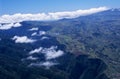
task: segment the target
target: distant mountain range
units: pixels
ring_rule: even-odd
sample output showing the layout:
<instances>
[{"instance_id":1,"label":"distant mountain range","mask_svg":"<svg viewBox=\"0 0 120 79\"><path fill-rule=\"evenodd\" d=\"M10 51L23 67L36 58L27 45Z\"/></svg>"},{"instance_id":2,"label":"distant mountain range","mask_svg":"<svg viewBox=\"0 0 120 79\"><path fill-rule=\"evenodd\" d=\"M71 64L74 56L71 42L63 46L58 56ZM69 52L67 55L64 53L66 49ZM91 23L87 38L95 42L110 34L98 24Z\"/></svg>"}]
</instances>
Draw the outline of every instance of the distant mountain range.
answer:
<instances>
[{"instance_id":1,"label":"distant mountain range","mask_svg":"<svg viewBox=\"0 0 120 79\"><path fill-rule=\"evenodd\" d=\"M81 16L76 18L68 19L63 19L55 21L25 21L18 23L1 23L0 26L0 79L119 79L120 77L120 23L120 9L110 9L105 11L104 11L85 16Z\"/></svg>"}]
</instances>

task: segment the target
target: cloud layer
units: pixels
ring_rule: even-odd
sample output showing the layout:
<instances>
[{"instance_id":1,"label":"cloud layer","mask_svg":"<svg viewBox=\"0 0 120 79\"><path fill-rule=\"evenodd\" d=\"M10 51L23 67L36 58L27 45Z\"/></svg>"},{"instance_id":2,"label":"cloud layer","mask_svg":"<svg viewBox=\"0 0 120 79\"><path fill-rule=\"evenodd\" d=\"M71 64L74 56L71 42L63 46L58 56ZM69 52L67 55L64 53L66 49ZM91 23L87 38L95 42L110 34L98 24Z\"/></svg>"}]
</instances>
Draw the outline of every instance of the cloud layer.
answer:
<instances>
[{"instance_id":1,"label":"cloud layer","mask_svg":"<svg viewBox=\"0 0 120 79\"><path fill-rule=\"evenodd\" d=\"M39 20L43 21L48 20L56 20L64 18L74 18L79 16L83 16L95 13L107 10L109 8L105 7L101 7L97 8L93 8L85 10L80 10L72 11L58 12L45 14L45 13L31 14L23 14L19 13L12 15L4 15L0 16L0 23L13 23L20 22L28 20Z\"/></svg>"}]
</instances>

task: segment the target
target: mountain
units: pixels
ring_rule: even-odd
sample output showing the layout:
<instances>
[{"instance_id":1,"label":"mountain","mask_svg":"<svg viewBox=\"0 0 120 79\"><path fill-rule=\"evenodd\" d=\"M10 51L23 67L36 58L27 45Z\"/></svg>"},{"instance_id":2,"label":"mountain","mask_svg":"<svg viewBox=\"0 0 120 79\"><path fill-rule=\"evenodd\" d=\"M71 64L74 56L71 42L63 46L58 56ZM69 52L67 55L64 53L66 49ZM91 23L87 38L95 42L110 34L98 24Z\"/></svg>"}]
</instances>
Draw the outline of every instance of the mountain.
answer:
<instances>
[{"instance_id":1,"label":"mountain","mask_svg":"<svg viewBox=\"0 0 120 79\"><path fill-rule=\"evenodd\" d=\"M0 29L0 78L3 79L110 79L119 79L120 77L120 44L120 10L118 9L112 9L97 13L91 15L83 16L77 18L67 19L63 19L56 21L44 21L46 22L38 21L26 21L22 22L19 24L11 24L15 26L8 29ZM10 24L7 24L3 23L2 26L6 26ZM17 25L22 25L18 27L16 27L16 26Z\"/></svg>"}]
</instances>

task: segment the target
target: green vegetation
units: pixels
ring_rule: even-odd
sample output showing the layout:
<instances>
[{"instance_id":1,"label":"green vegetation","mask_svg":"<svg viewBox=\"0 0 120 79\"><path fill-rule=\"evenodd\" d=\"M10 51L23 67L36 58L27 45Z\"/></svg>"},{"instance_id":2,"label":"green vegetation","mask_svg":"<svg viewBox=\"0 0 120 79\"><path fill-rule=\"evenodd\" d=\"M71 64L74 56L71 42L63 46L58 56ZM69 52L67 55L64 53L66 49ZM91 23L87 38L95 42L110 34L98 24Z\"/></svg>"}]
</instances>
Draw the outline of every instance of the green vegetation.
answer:
<instances>
[{"instance_id":1,"label":"green vegetation","mask_svg":"<svg viewBox=\"0 0 120 79\"><path fill-rule=\"evenodd\" d=\"M0 42L0 79L109 79L107 78L115 79L119 79L120 77L120 25L120 11L117 10L113 11L109 10L103 12L94 14L92 15L71 19L64 19L57 21L42 22L36 21L26 21L21 23L23 26L16 29L15 28L11 30L4 31L0 31L0 38L3 38ZM28 52L32 50L41 46L44 47L49 47L53 45L58 46L59 48L65 52L65 54L57 59L53 59L52 61L56 61L60 63L59 64L51 67L50 69L46 69L45 67L33 67L35 66L29 67L28 65L33 61L22 61L22 58L24 58L28 56ZM33 27L37 27L40 29L38 30L43 30L47 32L47 36L51 38L50 39L46 41L41 41L40 38L42 38L37 36L32 38L37 39L37 42L30 44L17 44L12 41L11 38L16 35L22 36L25 35L29 37L31 37L31 33L28 29ZM42 59L37 61L44 61L44 57L40 55L37 56ZM36 32L39 33L39 31Z\"/></svg>"},{"instance_id":2,"label":"green vegetation","mask_svg":"<svg viewBox=\"0 0 120 79\"><path fill-rule=\"evenodd\" d=\"M120 25L119 20L120 22L120 16L119 18L120 12L118 11L106 11L104 12L95 14L88 16L84 16L79 18L71 19L62 20L53 23L53 29L51 29L49 34L52 35L53 35L57 38L59 42L65 45L66 45L67 49L66 50L76 55L83 54L88 54L93 58L99 58L103 60L107 65L108 63L108 70L106 71L106 75L107 73L109 77L114 78L119 78L120 70L120 30ZM58 33L60 35L54 35L54 33Z\"/></svg>"}]
</instances>

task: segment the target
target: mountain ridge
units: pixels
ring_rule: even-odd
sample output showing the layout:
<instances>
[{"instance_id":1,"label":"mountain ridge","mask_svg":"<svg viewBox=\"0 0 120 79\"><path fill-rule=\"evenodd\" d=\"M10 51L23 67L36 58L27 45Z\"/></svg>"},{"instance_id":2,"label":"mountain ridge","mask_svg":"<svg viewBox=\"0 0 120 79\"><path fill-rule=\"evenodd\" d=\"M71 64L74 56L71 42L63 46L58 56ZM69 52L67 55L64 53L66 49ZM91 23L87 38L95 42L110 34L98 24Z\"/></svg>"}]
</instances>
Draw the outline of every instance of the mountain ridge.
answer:
<instances>
[{"instance_id":1,"label":"mountain ridge","mask_svg":"<svg viewBox=\"0 0 120 79\"><path fill-rule=\"evenodd\" d=\"M0 65L1 69L0 68L1 77L3 79L23 79L24 75L25 74L30 74L29 75L26 79L33 79L37 78L44 79L93 79L108 79L109 76L112 79L117 78L115 79L119 79L119 69L120 63L119 59L120 35L119 28L120 30L120 22L119 24L120 18L120 13L119 9L115 10L109 9L111 10L109 10L94 14L71 19L61 19L61 20L45 22L41 21L28 21L20 22L21 26L19 27L14 27L10 29L6 30L0 30L0 51L1 63L6 63L2 65ZM44 57L50 56L47 54L43 52L47 50L49 50L48 54L51 50L54 54L58 54L59 49L60 51L61 49L64 53L62 56L48 60ZM33 50L39 50L35 48L40 48L41 46L45 48L41 50L43 51L36 52L31 56L39 59L35 60L30 60L34 58L29 57L29 52ZM47 61L47 65L53 64L54 63L58 63L58 65L51 66L48 70L44 69L46 64ZM37 63L35 62L39 63L39 67L34 66L31 68L27 67L32 63ZM35 39L36 41L32 43L24 43L27 39ZM15 40L11 40L14 36L18 36ZM22 43L19 42L17 43L14 41L19 40L24 42ZM15 64L16 62L19 66L18 68L14 66ZM54 78L49 75L51 74L55 73ZM33 28L39 28L36 30L29 30ZM47 39L42 40L43 37L47 37ZM57 48L50 48L53 46L57 46ZM27 73L31 71L35 73ZM79 70L79 68L82 69L82 68L85 70ZM4 75L9 76L5 78ZM9 71L14 73L10 74ZM83 55L88 55L88 57L87 57ZM14 64L12 64L8 62L12 62ZM32 36L33 32L35 34ZM93 63L95 65L92 67ZM77 69L79 73L75 73L77 72ZM12 70L10 69L12 66ZM39 69L41 70L37 70L37 68ZM98 71L97 75L96 71ZM23 72L24 74L23 74L20 72ZM55 72L58 71L58 73ZM23 70L25 69L26 71Z\"/></svg>"}]
</instances>

